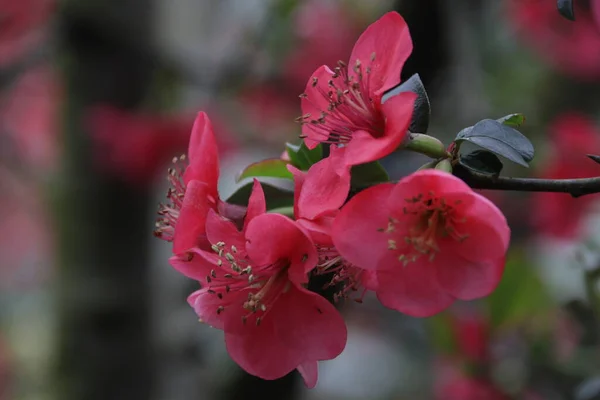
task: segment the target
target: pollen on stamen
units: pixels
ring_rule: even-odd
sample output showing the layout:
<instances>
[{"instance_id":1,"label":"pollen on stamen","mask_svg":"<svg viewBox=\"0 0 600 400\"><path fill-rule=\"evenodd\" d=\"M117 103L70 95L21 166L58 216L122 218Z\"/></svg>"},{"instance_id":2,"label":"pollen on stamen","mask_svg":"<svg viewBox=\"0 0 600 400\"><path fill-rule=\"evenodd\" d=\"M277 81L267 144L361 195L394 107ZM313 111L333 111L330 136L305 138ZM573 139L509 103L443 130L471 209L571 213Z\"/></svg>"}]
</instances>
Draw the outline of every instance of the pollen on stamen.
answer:
<instances>
[{"instance_id":1,"label":"pollen on stamen","mask_svg":"<svg viewBox=\"0 0 600 400\"><path fill-rule=\"evenodd\" d=\"M184 154L183 156L173 158L174 167L168 169L167 179L171 187L167 190L166 197L169 202L159 204L159 209L157 213L161 216L156 223L156 227L154 231L154 236L166 241L171 242L174 238L174 231L182 204L185 193L185 185L182 178L186 167L185 162L186 158Z\"/></svg>"}]
</instances>

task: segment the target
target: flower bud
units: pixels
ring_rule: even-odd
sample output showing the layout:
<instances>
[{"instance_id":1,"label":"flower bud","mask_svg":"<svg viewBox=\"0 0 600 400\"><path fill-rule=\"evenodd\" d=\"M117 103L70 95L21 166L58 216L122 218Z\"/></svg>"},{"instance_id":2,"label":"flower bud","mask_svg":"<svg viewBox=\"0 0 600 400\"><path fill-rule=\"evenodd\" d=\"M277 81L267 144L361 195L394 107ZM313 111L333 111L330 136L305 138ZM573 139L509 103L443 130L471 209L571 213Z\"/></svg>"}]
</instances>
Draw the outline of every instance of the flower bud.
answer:
<instances>
[{"instance_id":1,"label":"flower bud","mask_svg":"<svg viewBox=\"0 0 600 400\"><path fill-rule=\"evenodd\" d=\"M424 154L433 158L447 158L449 155L443 143L439 140L431 136L425 134L415 133L411 133L405 146L406 149Z\"/></svg>"}]
</instances>

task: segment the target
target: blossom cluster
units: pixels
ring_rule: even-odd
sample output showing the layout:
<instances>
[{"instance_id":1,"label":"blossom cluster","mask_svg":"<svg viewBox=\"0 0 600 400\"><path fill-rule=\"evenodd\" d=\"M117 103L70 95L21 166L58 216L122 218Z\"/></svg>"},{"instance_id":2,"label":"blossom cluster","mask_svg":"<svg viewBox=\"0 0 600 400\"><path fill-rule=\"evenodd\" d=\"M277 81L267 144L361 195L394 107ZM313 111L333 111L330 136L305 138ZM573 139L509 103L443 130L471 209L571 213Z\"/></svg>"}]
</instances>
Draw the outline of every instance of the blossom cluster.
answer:
<instances>
[{"instance_id":1,"label":"blossom cluster","mask_svg":"<svg viewBox=\"0 0 600 400\"><path fill-rule=\"evenodd\" d=\"M413 47L407 25L400 15L392 11L368 27L355 44L348 63L341 62L334 68L320 66L309 79L301 99L302 146L289 146L281 159L265 161L247 169L241 176L264 176L257 172L271 168L279 178L293 180L294 189L288 205L274 202L264 184L255 178L245 203L221 198L217 189L219 162L216 136L209 115L200 111L193 125L187 156L176 158L169 174L168 202L160 207L155 235L174 244L170 264L182 274L199 282L201 286L187 300L202 322L224 331L226 348L232 359L250 374L266 379L276 379L298 369L308 387L316 386L319 361L333 359L343 351L347 337L346 323L334 304L349 297L360 303L367 292L373 292L384 306L414 317L429 317L444 310L457 300L470 300L490 295L501 279L511 232L505 218L495 205L452 174L456 153L453 145L447 150L436 138L410 131L418 104L417 94L404 90L389 96L400 83L400 72ZM379 178L356 183L359 170L379 170L378 160L402 149L416 150L435 159L421 169L394 183ZM324 297L322 287L313 287L317 276L336 292L332 299Z\"/></svg>"}]
</instances>

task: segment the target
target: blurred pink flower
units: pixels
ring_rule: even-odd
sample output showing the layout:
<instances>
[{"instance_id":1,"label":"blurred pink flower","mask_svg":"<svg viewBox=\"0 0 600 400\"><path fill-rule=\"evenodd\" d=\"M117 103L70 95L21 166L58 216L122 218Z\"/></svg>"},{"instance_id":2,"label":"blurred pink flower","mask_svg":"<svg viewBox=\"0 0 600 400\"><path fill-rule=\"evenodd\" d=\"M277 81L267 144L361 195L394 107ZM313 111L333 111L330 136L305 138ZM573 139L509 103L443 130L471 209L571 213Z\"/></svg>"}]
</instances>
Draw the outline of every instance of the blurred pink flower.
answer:
<instances>
[{"instance_id":1,"label":"blurred pink flower","mask_svg":"<svg viewBox=\"0 0 600 400\"><path fill-rule=\"evenodd\" d=\"M361 31L362 26L348 13L347 8L341 2L330 2L319 0L309 0L300 3L294 21L294 31L296 38L292 51L284 61L282 67L283 77L296 95L301 92L305 86L307 77L321 65L335 65L340 60L346 59Z\"/></svg>"},{"instance_id":2,"label":"blurred pink flower","mask_svg":"<svg viewBox=\"0 0 600 400\"><path fill-rule=\"evenodd\" d=\"M60 114L63 97L63 89L58 74L50 67L45 65L24 72L8 91L4 93L0 102L0 124L2 133L7 134L13 143L20 158L29 166L42 171L52 170L57 166L59 149Z\"/></svg>"},{"instance_id":3,"label":"blurred pink flower","mask_svg":"<svg viewBox=\"0 0 600 400\"><path fill-rule=\"evenodd\" d=\"M4 66L22 57L28 52L32 50L36 45L40 45L44 37L45 24L52 14L56 5L56 0L0 0L0 67Z\"/></svg>"},{"instance_id":4,"label":"blurred pink flower","mask_svg":"<svg viewBox=\"0 0 600 400\"><path fill-rule=\"evenodd\" d=\"M600 155L600 132L586 116L573 112L563 114L555 119L549 126L549 142L550 148L546 158L538 167L536 175L541 178L553 179L586 178L600 176L600 166L585 155L594 154ZM587 195L580 198L574 198L567 194L538 192L531 195L532 224L542 234L559 238L570 238L577 234L580 226L582 216L589 212L589 206L600 198L598 194Z\"/></svg>"},{"instance_id":5,"label":"blurred pink flower","mask_svg":"<svg viewBox=\"0 0 600 400\"><path fill-rule=\"evenodd\" d=\"M584 79L600 79L600 28L594 20L592 13L577 1L573 1L576 18L575 22L570 21L561 16L557 11L555 1L534 1L510 0L506 11L508 16L523 39L537 51L545 60L564 73ZM598 14L598 6L593 4L596 14Z\"/></svg>"},{"instance_id":6,"label":"blurred pink flower","mask_svg":"<svg viewBox=\"0 0 600 400\"><path fill-rule=\"evenodd\" d=\"M109 105L100 105L89 110L87 118L88 128L92 136L94 149L93 153L99 168L107 173L116 175L128 181L143 184L153 182L174 154L183 153L187 147L195 115L158 115L137 113L121 110ZM216 139L219 145L219 150L223 153L234 148L232 136L228 134L228 130L218 124L220 134Z\"/></svg>"}]
</instances>

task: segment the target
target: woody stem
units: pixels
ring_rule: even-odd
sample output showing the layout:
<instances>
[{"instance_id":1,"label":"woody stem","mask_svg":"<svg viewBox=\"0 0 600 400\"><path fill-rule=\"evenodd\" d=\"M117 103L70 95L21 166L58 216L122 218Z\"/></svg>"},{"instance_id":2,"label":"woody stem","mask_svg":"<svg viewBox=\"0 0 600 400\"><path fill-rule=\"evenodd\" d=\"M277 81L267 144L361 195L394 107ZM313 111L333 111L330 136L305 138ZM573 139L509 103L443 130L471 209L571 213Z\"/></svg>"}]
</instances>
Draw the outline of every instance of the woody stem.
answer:
<instances>
[{"instance_id":1,"label":"woody stem","mask_svg":"<svg viewBox=\"0 0 600 400\"><path fill-rule=\"evenodd\" d=\"M483 189L513 191L540 192L550 192L567 193L576 198L589 194L600 193L600 177L588 178L566 179L548 179L526 178L501 177L489 176L470 171L461 171L460 178L471 187L475 189Z\"/></svg>"}]
</instances>

